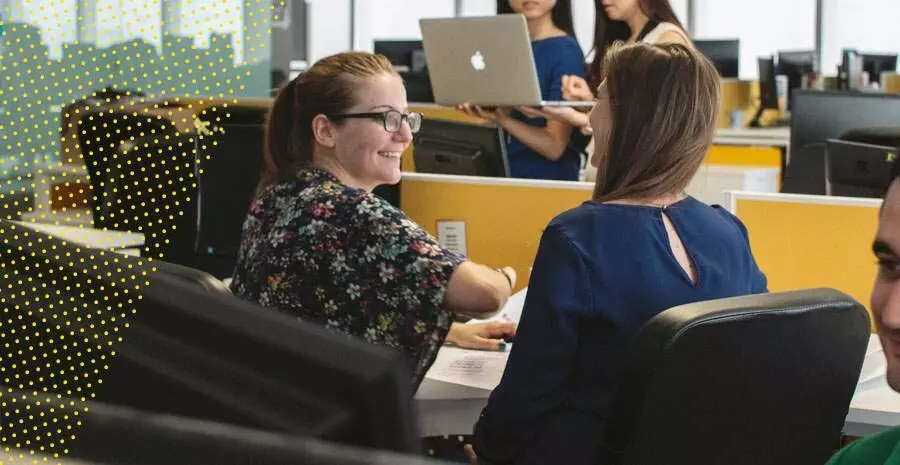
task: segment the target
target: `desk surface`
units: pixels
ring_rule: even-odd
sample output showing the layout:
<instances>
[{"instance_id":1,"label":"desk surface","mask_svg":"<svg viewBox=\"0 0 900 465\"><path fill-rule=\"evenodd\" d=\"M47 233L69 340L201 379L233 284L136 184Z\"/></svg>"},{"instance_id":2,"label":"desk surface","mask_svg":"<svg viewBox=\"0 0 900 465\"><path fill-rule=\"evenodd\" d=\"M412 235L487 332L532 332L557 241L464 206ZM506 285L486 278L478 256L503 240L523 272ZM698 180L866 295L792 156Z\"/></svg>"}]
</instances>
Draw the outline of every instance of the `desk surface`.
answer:
<instances>
[{"instance_id":1,"label":"desk surface","mask_svg":"<svg viewBox=\"0 0 900 465\"><path fill-rule=\"evenodd\" d=\"M20 225L42 232L46 233L58 238L87 247L98 249L111 250L126 249L144 246L144 234L138 233L95 229L88 227L83 227L56 225L26 222L14 222Z\"/></svg>"},{"instance_id":2,"label":"desk surface","mask_svg":"<svg viewBox=\"0 0 900 465\"><path fill-rule=\"evenodd\" d=\"M417 392L415 398L420 418L420 426L423 436L433 436L463 434L471 434L472 429L486 403L491 391L432 379L426 376ZM900 393L895 392L887 385L884 375L880 374L872 379L860 384L851 401L844 429L845 434L853 436L862 436L874 433L893 426L900 426ZM884 362L877 336L871 335L868 353L862 376L866 375L866 365L870 363L877 365Z\"/></svg>"},{"instance_id":3,"label":"desk surface","mask_svg":"<svg viewBox=\"0 0 900 465\"><path fill-rule=\"evenodd\" d=\"M714 138L714 144L723 145L743 145L789 147L790 141L790 129L787 127L774 127L772 128L725 128L717 129Z\"/></svg>"}]
</instances>

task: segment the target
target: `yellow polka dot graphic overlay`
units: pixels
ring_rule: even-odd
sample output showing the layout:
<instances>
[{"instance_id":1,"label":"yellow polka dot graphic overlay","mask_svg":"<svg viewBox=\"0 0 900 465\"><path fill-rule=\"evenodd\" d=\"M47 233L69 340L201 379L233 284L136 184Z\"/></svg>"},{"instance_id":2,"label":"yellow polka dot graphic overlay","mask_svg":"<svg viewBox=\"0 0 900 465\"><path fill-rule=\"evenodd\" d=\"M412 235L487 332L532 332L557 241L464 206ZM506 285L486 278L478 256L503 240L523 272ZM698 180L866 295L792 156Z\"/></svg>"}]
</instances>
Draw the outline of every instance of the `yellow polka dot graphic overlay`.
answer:
<instances>
[{"instance_id":1,"label":"yellow polka dot graphic overlay","mask_svg":"<svg viewBox=\"0 0 900 465\"><path fill-rule=\"evenodd\" d=\"M104 375L114 368L117 349L128 337L129 322L135 318L142 290L149 284L154 260L169 260L185 249L197 197L198 182L206 163L215 157L228 125L244 106L267 109L270 84L269 36L272 2L247 0L9 0L0 3L0 215L7 220L0 229L0 434L3 450L0 463L64 463L86 418L87 405L104 389ZM143 238L138 258L126 257L111 244L136 235ZM87 263L46 238L39 230L89 256ZM98 228L109 243L98 244Z\"/></svg>"}]
</instances>

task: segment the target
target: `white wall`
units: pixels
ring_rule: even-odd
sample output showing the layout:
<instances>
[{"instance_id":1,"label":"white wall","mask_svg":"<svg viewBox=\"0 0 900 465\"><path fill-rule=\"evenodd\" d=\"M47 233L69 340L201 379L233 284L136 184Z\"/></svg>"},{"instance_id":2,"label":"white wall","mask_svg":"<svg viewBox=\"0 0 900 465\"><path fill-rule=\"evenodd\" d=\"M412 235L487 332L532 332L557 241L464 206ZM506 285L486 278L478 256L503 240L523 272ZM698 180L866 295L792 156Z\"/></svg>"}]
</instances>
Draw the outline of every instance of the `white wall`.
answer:
<instances>
[{"instance_id":1,"label":"white wall","mask_svg":"<svg viewBox=\"0 0 900 465\"><path fill-rule=\"evenodd\" d=\"M595 9L594 0L572 0L573 20L576 37L585 54L588 54L593 47L593 39L595 24Z\"/></svg>"},{"instance_id":2,"label":"white wall","mask_svg":"<svg viewBox=\"0 0 900 465\"><path fill-rule=\"evenodd\" d=\"M445 17L454 17L454 0L357 0L356 21L356 32L354 50L373 51L373 41L377 39L406 39L417 40L422 38L418 20L422 18Z\"/></svg>"},{"instance_id":3,"label":"white wall","mask_svg":"<svg viewBox=\"0 0 900 465\"><path fill-rule=\"evenodd\" d=\"M308 24L309 30L308 55L308 62L312 63L321 58L350 49L350 0L306 0L308 5Z\"/></svg>"},{"instance_id":4,"label":"white wall","mask_svg":"<svg viewBox=\"0 0 900 465\"><path fill-rule=\"evenodd\" d=\"M371 51L373 47L372 42L377 39L421 39L421 34L418 23L419 18L436 17L453 17L455 4L454 0L357 0L355 49ZM585 53L591 51L593 39L595 14L595 0L572 0L573 18L576 35ZM496 0L461 0L461 16L490 16L496 14ZM683 23L687 23L687 0L671 0L675 12ZM333 21L338 22L342 17L334 12ZM319 2L328 0L315 0Z\"/></svg>"},{"instance_id":5,"label":"white wall","mask_svg":"<svg viewBox=\"0 0 900 465\"><path fill-rule=\"evenodd\" d=\"M832 75L836 73L837 66L841 60L841 48L854 48L863 53L900 53L900 35L897 35L897 21L900 16L900 0L825 0L823 14L823 45L822 70L825 74Z\"/></svg>"},{"instance_id":6,"label":"white wall","mask_svg":"<svg viewBox=\"0 0 900 465\"><path fill-rule=\"evenodd\" d=\"M758 73L757 66L757 57L772 55L779 50L813 50L815 46L815 0L757 0L750 2L743 0L695 0L696 22L693 26L695 39L715 39L736 38L740 39L740 78L755 79ZM867 0L847 0L855 5Z\"/></svg>"},{"instance_id":7,"label":"white wall","mask_svg":"<svg viewBox=\"0 0 900 465\"><path fill-rule=\"evenodd\" d=\"M576 36L585 54L589 53L593 47L593 42L595 26L595 16L596 12L594 0L572 0L573 19ZM677 17L686 27L689 20L687 16L687 0L669 0Z\"/></svg>"},{"instance_id":8,"label":"white wall","mask_svg":"<svg viewBox=\"0 0 900 465\"><path fill-rule=\"evenodd\" d=\"M461 0L461 16L490 16L496 14L496 0Z\"/></svg>"},{"instance_id":9,"label":"white wall","mask_svg":"<svg viewBox=\"0 0 900 465\"><path fill-rule=\"evenodd\" d=\"M0 14L6 22L26 22L38 26L42 31L42 38L49 51L50 58L59 59L62 54L62 44L68 42L74 42L76 38L76 23L73 19L73 13L76 8L76 0L60 0L45 5L34 2L23 3L25 0L8 0Z\"/></svg>"}]
</instances>

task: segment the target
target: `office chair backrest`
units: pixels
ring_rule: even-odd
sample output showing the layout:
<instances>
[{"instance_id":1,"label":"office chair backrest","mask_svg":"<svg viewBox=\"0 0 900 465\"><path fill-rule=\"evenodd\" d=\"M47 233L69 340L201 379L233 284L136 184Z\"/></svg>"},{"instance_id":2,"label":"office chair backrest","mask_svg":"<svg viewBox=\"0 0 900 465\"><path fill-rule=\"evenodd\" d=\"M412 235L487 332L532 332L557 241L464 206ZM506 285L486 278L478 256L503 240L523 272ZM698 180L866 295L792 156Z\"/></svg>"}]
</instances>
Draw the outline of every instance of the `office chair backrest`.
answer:
<instances>
[{"instance_id":1,"label":"office chair backrest","mask_svg":"<svg viewBox=\"0 0 900 465\"><path fill-rule=\"evenodd\" d=\"M115 188L118 179L112 176L108 169L124 161L123 148L133 146L138 143L143 144L163 140L177 133L177 129L170 121L142 115L135 116L131 114L137 106L132 103L123 110L106 106L97 107L83 113L78 123L77 146L87 171L92 192L91 207L95 228L111 228L109 221L110 205L107 194Z\"/></svg>"},{"instance_id":2,"label":"office chair backrest","mask_svg":"<svg viewBox=\"0 0 900 465\"><path fill-rule=\"evenodd\" d=\"M845 132L840 136L841 140L853 142L858 142L867 144L894 147L900 147L900 127L896 126L886 126L884 127L878 127L855 129Z\"/></svg>"},{"instance_id":3,"label":"office chair backrest","mask_svg":"<svg viewBox=\"0 0 900 465\"><path fill-rule=\"evenodd\" d=\"M200 117L210 122L209 130L197 140L197 146L195 152L198 184L195 203L197 208L196 237L194 248L199 267L220 278L231 275L236 262L244 222L250 205L255 195L264 162L264 144L265 122L269 107L264 105L248 105L239 107L212 107Z\"/></svg>"},{"instance_id":4,"label":"office chair backrest","mask_svg":"<svg viewBox=\"0 0 900 465\"><path fill-rule=\"evenodd\" d=\"M600 464L732 465L763 464L822 465L839 446L840 434L861 369L869 336L869 317L861 304L836 290L818 289L732 298L684 305L665 311L648 322L637 335L622 372L599 449Z\"/></svg>"},{"instance_id":5,"label":"office chair backrest","mask_svg":"<svg viewBox=\"0 0 900 465\"><path fill-rule=\"evenodd\" d=\"M196 236L194 200L196 185L193 149L195 135L191 134L169 135L161 141L155 136L140 137L122 147L114 161L106 165L100 164L100 169L106 170L109 181L103 191L102 204L94 207L103 213L99 222L95 217L95 226L116 230L142 232L146 239L141 251L141 256L163 260L187 266L194 266L192 246Z\"/></svg>"}]
</instances>

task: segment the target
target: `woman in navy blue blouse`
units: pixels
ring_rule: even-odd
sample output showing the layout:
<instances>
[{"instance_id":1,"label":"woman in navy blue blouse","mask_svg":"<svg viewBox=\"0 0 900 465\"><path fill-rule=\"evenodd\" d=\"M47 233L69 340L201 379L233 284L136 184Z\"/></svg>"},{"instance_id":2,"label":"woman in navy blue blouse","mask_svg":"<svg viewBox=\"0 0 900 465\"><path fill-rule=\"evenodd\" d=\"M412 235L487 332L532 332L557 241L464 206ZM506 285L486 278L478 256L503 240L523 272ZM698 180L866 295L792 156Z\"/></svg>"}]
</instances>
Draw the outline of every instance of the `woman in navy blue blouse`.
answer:
<instances>
[{"instance_id":1,"label":"woman in navy blue blouse","mask_svg":"<svg viewBox=\"0 0 900 465\"><path fill-rule=\"evenodd\" d=\"M494 391L475 428L474 451L483 462L502 464L593 464L609 401L616 387L618 373L632 338L643 324L658 313L680 304L768 291L766 280L752 256L746 230L738 219L719 206L708 206L684 193L711 145L719 108L719 79L716 70L701 54L681 44L656 44L636 44L613 48L605 59L605 79L598 88L598 102L591 115L596 141L591 163L599 167L593 199L556 217L545 230L538 251L517 336L502 381Z\"/></svg>"},{"instance_id":2,"label":"woman in navy blue blouse","mask_svg":"<svg viewBox=\"0 0 900 465\"><path fill-rule=\"evenodd\" d=\"M518 111L510 112L508 108L488 111L477 106L461 105L462 109L471 115L491 121L503 128L507 135L507 150L511 177L578 181L581 164L581 157L578 151L569 144L573 128L565 123L540 117L528 117ZM562 77L568 75L586 77L586 69L583 51L574 36L570 0L497 0L498 13L520 13L526 17L542 99L553 101L563 100L562 91Z\"/></svg>"}]
</instances>

